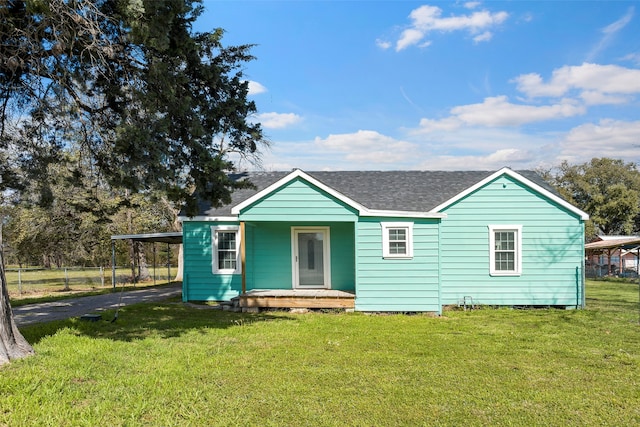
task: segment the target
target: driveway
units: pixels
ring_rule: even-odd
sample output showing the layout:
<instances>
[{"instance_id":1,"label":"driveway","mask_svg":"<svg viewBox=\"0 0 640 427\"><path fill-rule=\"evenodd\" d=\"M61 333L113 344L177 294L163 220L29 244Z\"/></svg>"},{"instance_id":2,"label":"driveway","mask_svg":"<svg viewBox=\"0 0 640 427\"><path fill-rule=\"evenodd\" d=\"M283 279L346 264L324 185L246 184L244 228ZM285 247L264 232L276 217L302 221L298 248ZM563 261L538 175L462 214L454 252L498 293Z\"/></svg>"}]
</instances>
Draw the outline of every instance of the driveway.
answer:
<instances>
[{"instance_id":1,"label":"driveway","mask_svg":"<svg viewBox=\"0 0 640 427\"><path fill-rule=\"evenodd\" d=\"M144 302L159 301L181 295L181 282L169 285L151 288L92 296L81 297L45 303L33 304L12 308L15 322L19 326L24 326L32 324L77 317L87 314L98 313L104 310L116 309L119 305L124 306Z\"/></svg>"}]
</instances>

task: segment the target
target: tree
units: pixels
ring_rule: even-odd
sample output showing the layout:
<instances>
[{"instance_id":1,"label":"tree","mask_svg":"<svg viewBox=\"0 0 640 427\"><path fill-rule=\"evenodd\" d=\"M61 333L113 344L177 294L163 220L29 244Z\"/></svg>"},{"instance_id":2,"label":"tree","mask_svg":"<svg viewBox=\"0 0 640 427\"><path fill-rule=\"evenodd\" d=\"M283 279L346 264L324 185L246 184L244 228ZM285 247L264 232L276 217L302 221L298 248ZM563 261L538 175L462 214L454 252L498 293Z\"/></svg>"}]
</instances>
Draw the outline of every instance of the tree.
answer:
<instances>
[{"instance_id":1,"label":"tree","mask_svg":"<svg viewBox=\"0 0 640 427\"><path fill-rule=\"evenodd\" d=\"M560 192L563 196L590 215L590 220L593 226L588 234L593 235L600 233L608 235L615 234L628 234L637 230L637 225L640 212L640 172L634 163L627 163L620 159L600 158L594 158L589 162L577 165L571 165L565 161L557 169L556 173L550 173L551 182Z\"/></svg>"},{"instance_id":2,"label":"tree","mask_svg":"<svg viewBox=\"0 0 640 427\"><path fill-rule=\"evenodd\" d=\"M243 78L242 65L252 59L249 45L226 47L222 45L223 30L195 34L191 27L203 9L198 0L8 0L0 3L0 156L5 162L0 163L0 190L19 187L21 179L36 186L42 205L51 204L52 194L48 177L49 165L60 161L64 152L72 148L91 165L95 181L104 180L113 188L125 188L137 192L160 190L174 203L184 203L189 214L195 212L197 204L194 188L200 196L216 204L229 202L231 191L239 185L229 180L227 173L233 169L232 154L255 160L259 145L265 142L260 125L251 121L256 105L247 100L248 84ZM13 322L4 279L4 268L0 265L0 363L32 353ZM21 164L22 174L15 175L4 164Z\"/></svg>"}]
</instances>

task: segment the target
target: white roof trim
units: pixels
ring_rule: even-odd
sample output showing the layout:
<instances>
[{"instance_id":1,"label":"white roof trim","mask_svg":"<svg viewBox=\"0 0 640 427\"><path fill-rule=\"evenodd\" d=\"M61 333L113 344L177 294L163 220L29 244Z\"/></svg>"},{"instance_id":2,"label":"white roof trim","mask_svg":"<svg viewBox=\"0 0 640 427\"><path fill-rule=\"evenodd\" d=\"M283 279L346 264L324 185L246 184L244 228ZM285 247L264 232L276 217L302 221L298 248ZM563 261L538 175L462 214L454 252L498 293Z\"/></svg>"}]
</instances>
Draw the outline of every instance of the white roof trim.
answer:
<instances>
[{"instance_id":1,"label":"white roof trim","mask_svg":"<svg viewBox=\"0 0 640 427\"><path fill-rule=\"evenodd\" d=\"M209 221L224 222L222 221L231 222L238 222L239 220L237 216L222 216L218 217L214 216L197 216L191 217L183 216L179 216L177 220L181 222L198 221Z\"/></svg>"},{"instance_id":2,"label":"white roof trim","mask_svg":"<svg viewBox=\"0 0 640 427\"><path fill-rule=\"evenodd\" d=\"M414 218L430 218L437 219L446 218L447 214L443 213L433 212L426 212L404 211L378 210L370 210L361 211L360 215L364 217L391 217Z\"/></svg>"},{"instance_id":3,"label":"white roof trim","mask_svg":"<svg viewBox=\"0 0 640 427\"><path fill-rule=\"evenodd\" d=\"M564 200L509 168L505 167L496 172L441 204L432 209L432 212L439 212L447 207L502 175L507 175L536 191L572 212L580 216L581 219L585 221L589 219L589 215L583 211Z\"/></svg>"},{"instance_id":4,"label":"white roof trim","mask_svg":"<svg viewBox=\"0 0 640 427\"><path fill-rule=\"evenodd\" d=\"M332 188L326 185L299 169L296 169L273 184L233 207L231 211L233 215L239 215L242 209L254 203L287 183L292 181L297 178L301 178L331 195L335 198L343 202L357 210L361 213L366 210L366 208L353 200L338 192Z\"/></svg>"}]
</instances>

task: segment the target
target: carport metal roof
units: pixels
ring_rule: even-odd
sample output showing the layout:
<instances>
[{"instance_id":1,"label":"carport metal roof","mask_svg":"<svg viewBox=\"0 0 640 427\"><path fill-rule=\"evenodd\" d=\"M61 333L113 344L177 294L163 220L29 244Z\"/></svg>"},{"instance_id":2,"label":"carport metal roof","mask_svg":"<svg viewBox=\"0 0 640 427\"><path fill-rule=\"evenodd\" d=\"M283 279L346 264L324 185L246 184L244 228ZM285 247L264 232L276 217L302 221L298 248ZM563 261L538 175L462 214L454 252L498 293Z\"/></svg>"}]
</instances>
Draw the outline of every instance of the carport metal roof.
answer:
<instances>
[{"instance_id":1,"label":"carport metal roof","mask_svg":"<svg viewBox=\"0 0 640 427\"><path fill-rule=\"evenodd\" d=\"M624 238L598 241L585 244L585 250L590 251L595 251L611 249L632 249L640 246L640 237L634 236Z\"/></svg>"},{"instance_id":2,"label":"carport metal roof","mask_svg":"<svg viewBox=\"0 0 640 427\"><path fill-rule=\"evenodd\" d=\"M125 235L111 235L112 255L112 283L115 290L116 284L116 270L115 263L116 265L115 242L117 240L129 240L141 242L162 243L166 243L167 245L174 244L182 244L182 232L166 232L164 233L131 234ZM167 267L167 277L169 277L170 267L168 262ZM154 268L155 266L155 258L154 260Z\"/></svg>"},{"instance_id":3,"label":"carport metal roof","mask_svg":"<svg viewBox=\"0 0 640 427\"><path fill-rule=\"evenodd\" d=\"M182 244L182 232L166 232L164 233L133 234L123 235L112 235L110 240L125 240L130 239L135 241L146 242L158 242L172 244Z\"/></svg>"}]
</instances>

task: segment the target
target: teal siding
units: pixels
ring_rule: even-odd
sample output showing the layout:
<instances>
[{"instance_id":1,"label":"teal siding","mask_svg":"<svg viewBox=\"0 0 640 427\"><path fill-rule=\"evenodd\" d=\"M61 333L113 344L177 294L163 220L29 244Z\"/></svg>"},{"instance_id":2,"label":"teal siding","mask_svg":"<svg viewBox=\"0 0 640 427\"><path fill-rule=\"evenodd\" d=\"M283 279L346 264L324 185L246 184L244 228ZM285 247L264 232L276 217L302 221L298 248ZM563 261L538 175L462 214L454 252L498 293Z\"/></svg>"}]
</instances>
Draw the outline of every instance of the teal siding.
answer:
<instances>
[{"instance_id":1,"label":"teal siding","mask_svg":"<svg viewBox=\"0 0 640 427\"><path fill-rule=\"evenodd\" d=\"M291 230L292 226L309 226L330 227L331 289L350 291L355 291L354 264L354 223L285 223L273 222L271 223L247 223L246 229L247 237L247 289L292 289L292 263Z\"/></svg>"},{"instance_id":2,"label":"teal siding","mask_svg":"<svg viewBox=\"0 0 640 427\"><path fill-rule=\"evenodd\" d=\"M226 222L222 223L204 222L189 222L183 222L183 247L184 265L183 300L206 301L219 301L228 300L238 295L241 290L241 274L228 274L222 275L213 273L213 255L211 225L236 225L240 223Z\"/></svg>"},{"instance_id":3,"label":"teal siding","mask_svg":"<svg viewBox=\"0 0 640 427\"><path fill-rule=\"evenodd\" d=\"M326 226L330 227L331 279L331 289L355 291L354 256L355 248L354 223L298 223L264 222L254 223L248 222L245 226L246 260L245 273L247 290L258 289L292 289L292 263L291 226ZM240 223L196 222L183 223L184 265L183 299L188 300L209 301L225 301L239 295L241 291L242 279L241 274L214 274L212 262L213 253L211 227L215 225L236 225Z\"/></svg>"},{"instance_id":4,"label":"teal siding","mask_svg":"<svg viewBox=\"0 0 640 427\"><path fill-rule=\"evenodd\" d=\"M576 215L507 176L502 176L444 210L448 217L442 221L441 236L442 305L456 304L465 296L471 296L476 304L499 305L543 305L576 306L581 302L581 279L584 254L584 226L582 220ZM522 275L498 277L489 275L489 225L522 225Z\"/></svg>"},{"instance_id":5,"label":"teal siding","mask_svg":"<svg viewBox=\"0 0 640 427\"><path fill-rule=\"evenodd\" d=\"M438 220L419 219L361 218L356 231L358 238L356 253L356 311L427 311L440 312L439 292L438 249L439 241ZM413 222L413 259L384 259L383 254L381 222L404 222Z\"/></svg>"},{"instance_id":6,"label":"teal siding","mask_svg":"<svg viewBox=\"0 0 640 427\"><path fill-rule=\"evenodd\" d=\"M316 224L330 222L356 222L358 213L355 209L336 199L325 192L305 181L298 178L288 183L242 210L240 219L247 221L275 221L294 222L307 221Z\"/></svg>"}]
</instances>

